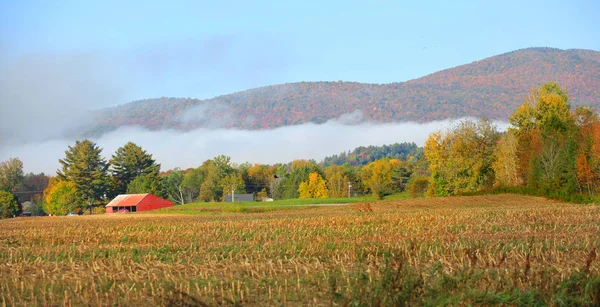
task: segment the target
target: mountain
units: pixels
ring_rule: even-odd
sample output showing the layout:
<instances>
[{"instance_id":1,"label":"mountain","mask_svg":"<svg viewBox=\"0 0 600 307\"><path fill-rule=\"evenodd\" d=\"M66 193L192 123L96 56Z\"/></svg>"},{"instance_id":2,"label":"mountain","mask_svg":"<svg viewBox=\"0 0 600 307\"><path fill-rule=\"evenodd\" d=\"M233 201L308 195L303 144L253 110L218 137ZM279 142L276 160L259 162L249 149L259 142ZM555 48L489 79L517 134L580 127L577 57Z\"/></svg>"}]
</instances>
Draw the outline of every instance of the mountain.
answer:
<instances>
[{"instance_id":1,"label":"mountain","mask_svg":"<svg viewBox=\"0 0 600 307\"><path fill-rule=\"evenodd\" d=\"M590 105L600 109L600 52L589 50L542 48L529 48L495 56L468 64L448 69L406 82L386 84L371 84L352 82L303 82L268 86L203 100L187 98L161 98L136 101L96 112L94 121L87 131L87 135L97 135L127 125L137 125L152 129L190 129L200 127L214 127L256 129L264 129L310 122L322 123L354 111L355 119L379 122L412 121L423 122L468 116L485 116L495 119L506 120L516 107L522 103L529 90L549 81L556 81L566 88L571 98L572 105Z\"/></svg>"}]
</instances>

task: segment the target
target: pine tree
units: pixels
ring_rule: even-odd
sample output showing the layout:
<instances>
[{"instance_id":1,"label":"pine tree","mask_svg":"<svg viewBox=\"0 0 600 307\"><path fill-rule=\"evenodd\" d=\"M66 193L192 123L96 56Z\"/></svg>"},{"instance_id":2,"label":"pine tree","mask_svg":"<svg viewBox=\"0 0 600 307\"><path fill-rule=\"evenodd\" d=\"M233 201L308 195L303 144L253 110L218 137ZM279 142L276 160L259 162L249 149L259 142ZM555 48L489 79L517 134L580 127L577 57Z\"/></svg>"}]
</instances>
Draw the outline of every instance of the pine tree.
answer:
<instances>
[{"instance_id":1,"label":"pine tree","mask_svg":"<svg viewBox=\"0 0 600 307\"><path fill-rule=\"evenodd\" d=\"M62 169L56 172L61 180L72 182L75 186L79 198L90 207L103 201L106 195L108 179L107 170L109 165L101 155L102 149L88 139L81 141L76 141L75 146L69 146L69 148L65 153L65 158L58 161L62 164Z\"/></svg>"},{"instance_id":2,"label":"pine tree","mask_svg":"<svg viewBox=\"0 0 600 307\"><path fill-rule=\"evenodd\" d=\"M160 170L160 165L153 159L151 154L149 154L139 146L129 141L127 144L119 148L113 156L110 162L111 166L111 172L113 185L112 187L111 196L115 196L119 194L125 194L130 183L136 178L143 175L153 175L147 178L156 178L158 181L158 174Z\"/></svg>"}]
</instances>

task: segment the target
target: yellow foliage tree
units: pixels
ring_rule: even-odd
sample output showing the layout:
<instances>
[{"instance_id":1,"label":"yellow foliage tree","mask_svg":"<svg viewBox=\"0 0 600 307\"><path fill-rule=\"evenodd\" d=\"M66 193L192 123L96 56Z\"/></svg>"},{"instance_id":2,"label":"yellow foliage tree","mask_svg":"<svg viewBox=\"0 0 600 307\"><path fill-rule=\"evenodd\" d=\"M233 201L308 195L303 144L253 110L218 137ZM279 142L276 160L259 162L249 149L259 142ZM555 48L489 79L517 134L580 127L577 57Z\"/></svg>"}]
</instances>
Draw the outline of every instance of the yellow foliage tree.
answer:
<instances>
[{"instance_id":1,"label":"yellow foliage tree","mask_svg":"<svg viewBox=\"0 0 600 307\"><path fill-rule=\"evenodd\" d=\"M494 150L494 161L492 165L495 175L495 184L501 186L515 186L523 183L520 179L518 169L519 168L517 152L518 148L518 139L512 132L508 132L501 137Z\"/></svg>"},{"instance_id":2,"label":"yellow foliage tree","mask_svg":"<svg viewBox=\"0 0 600 307\"><path fill-rule=\"evenodd\" d=\"M350 181L348 177L344 175L344 170L342 166L335 165L325 168L325 174L330 197L344 197L348 195L347 184Z\"/></svg>"},{"instance_id":3,"label":"yellow foliage tree","mask_svg":"<svg viewBox=\"0 0 600 307\"><path fill-rule=\"evenodd\" d=\"M371 191L373 195L379 199L383 199L384 196L393 193L394 189L394 183L393 178L394 170L394 166L397 162L396 160L380 159L381 160L374 161L364 166L361 171L363 183L367 185Z\"/></svg>"},{"instance_id":4,"label":"yellow foliage tree","mask_svg":"<svg viewBox=\"0 0 600 307\"><path fill-rule=\"evenodd\" d=\"M77 192L76 186L73 182L61 180L59 181L51 180L52 185L51 185L44 191L46 204L45 211L54 215L64 215L81 207L82 204Z\"/></svg>"},{"instance_id":5,"label":"yellow foliage tree","mask_svg":"<svg viewBox=\"0 0 600 307\"><path fill-rule=\"evenodd\" d=\"M300 184L298 191L300 195L300 198L327 198L329 194L326 182L317 172L309 173L309 177L308 181L305 181Z\"/></svg>"},{"instance_id":6,"label":"yellow foliage tree","mask_svg":"<svg viewBox=\"0 0 600 307\"><path fill-rule=\"evenodd\" d=\"M461 193L478 191L493 186L494 176L492 168L493 156L493 151L499 136L495 126L490 120L482 119L478 121L465 120L443 133L439 132L431 134L425 144L424 153L430 164L432 179L429 189L430 194L438 196L456 195Z\"/></svg>"}]
</instances>

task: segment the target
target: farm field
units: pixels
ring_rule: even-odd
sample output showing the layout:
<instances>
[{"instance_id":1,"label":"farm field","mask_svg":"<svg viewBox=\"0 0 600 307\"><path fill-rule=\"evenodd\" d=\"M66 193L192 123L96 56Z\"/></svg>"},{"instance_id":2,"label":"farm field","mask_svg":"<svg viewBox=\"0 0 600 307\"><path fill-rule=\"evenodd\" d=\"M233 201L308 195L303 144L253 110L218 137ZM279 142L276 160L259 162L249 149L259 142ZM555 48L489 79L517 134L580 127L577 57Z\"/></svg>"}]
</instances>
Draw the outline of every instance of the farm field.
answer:
<instances>
[{"instance_id":1,"label":"farm field","mask_svg":"<svg viewBox=\"0 0 600 307\"><path fill-rule=\"evenodd\" d=\"M180 212L64 217L16 218L0 221L0 305L136 305L140 306L287 305L291 306L400 305L543 305L559 306L600 305L600 205L565 204L535 197L503 194L499 195L379 201L327 207L275 206L272 210L256 211L217 210L210 214L186 214L201 207L192 205Z\"/></svg>"}]
</instances>

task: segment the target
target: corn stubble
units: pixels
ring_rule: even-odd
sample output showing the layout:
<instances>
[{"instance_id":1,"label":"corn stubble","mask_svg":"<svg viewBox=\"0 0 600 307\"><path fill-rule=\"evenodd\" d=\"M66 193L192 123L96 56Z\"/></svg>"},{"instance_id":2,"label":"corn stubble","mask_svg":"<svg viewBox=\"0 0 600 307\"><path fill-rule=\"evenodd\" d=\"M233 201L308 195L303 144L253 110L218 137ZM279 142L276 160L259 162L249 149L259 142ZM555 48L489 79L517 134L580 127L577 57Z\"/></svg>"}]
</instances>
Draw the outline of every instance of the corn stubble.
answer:
<instances>
[{"instance_id":1,"label":"corn stubble","mask_svg":"<svg viewBox=\"0 0 600 307\"><path fill-rule=\"evenodd\" d=\"M76 217L21 218L0 221L0 305L57 306L85 305L194 306L235 305L346 305L383 306L396 305L596 305L600 304L600 210L598 205L575 205L558 203L539 198L510 195L495 195L377 202L341 207L317 207L259 213L239 213L215 215L172 215L142 214Z\"/></svg>"}]
</instances>

